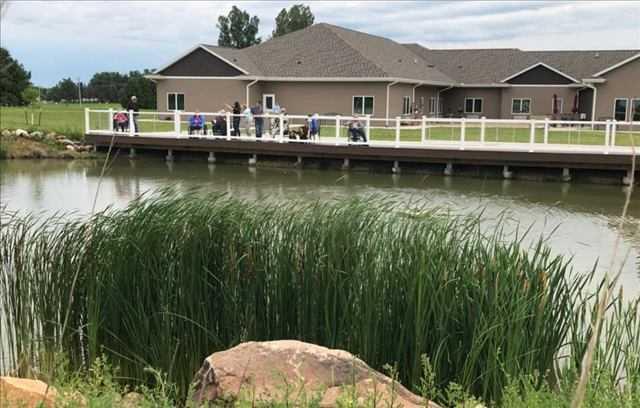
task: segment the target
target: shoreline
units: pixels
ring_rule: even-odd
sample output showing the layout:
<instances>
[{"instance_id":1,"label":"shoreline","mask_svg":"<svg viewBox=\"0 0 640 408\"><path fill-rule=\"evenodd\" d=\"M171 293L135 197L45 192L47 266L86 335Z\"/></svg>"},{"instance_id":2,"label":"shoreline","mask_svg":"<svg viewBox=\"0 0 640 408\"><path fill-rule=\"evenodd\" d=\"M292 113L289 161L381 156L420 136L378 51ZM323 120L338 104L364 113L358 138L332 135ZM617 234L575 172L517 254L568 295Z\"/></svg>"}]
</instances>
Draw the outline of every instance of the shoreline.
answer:
<instances>
[{"instance_id":1,"label":"shoreline","mask_svg":"<svg viewBox=\"0 0 640 408\"><path fill-rule=\"evenodd\" d=\"M0 131L0 160L54 159L69 160L74 160L93 159L101 157L102 155L94 151L93 146L84 144L82 141L78 141L64 135L55 132L33 131L30 132L22 129L4 129Z\"/></svg>"}]
</instances>

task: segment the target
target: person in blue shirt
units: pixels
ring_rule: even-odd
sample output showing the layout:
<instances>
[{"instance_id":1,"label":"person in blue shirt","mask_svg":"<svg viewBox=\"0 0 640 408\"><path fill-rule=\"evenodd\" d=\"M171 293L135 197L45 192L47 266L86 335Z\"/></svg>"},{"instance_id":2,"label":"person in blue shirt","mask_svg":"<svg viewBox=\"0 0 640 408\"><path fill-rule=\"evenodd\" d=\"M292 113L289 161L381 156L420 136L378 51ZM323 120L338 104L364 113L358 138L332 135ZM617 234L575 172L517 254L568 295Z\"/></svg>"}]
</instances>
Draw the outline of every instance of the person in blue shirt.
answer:
<instances>
[{"instance_id":1,"label":"person in blue shirt","mask_svg":"<svg viewBox=\"0 0 640 408\"><path fill-rule=\"evenodd\" d=\"M203 131L206 135L206 124L203 116L201 115L200 115L199 111L197 111L190 117L189 122L189 135L193 134L194 131Z\"/></svg>"}]
</instances>

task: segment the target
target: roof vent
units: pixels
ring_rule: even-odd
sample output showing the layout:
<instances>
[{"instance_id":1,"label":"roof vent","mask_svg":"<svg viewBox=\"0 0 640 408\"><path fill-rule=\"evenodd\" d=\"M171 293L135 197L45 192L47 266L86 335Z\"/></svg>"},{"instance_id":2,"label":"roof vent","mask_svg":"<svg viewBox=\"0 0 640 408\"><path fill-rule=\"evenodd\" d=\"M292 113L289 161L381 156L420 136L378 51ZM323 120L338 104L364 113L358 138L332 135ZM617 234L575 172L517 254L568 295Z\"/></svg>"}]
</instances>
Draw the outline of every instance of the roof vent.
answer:
<instances>
[{"instance_id":1,"label":"roof vent","mask_svg":"<svg viewBox=\"0 0 640 408\"><path fill-rule=\"evenodd\" d=\"M418 64L416 63L418 63L418 59L416 59L418 58L414 59L414 63Z\"/></svg>"},{"instance_id":2,"label":"roof vent","mask_svg":"<svg viewBox=\"0 0 640 408\"><path fill-rule=\"evenodd\" d=\"M298 65L302 64L302 61L301 60L297 60L296 62Z\"/></svg>"},{"instance_id":3,"label":"roof vent","mask_svg":"<svg viewBox=\"0 0 640 408\"><path fill-rule=\"evenodd\" d=\"M458 65L458 69L462 69L463 67L463 65Z\"/></svg>"},{"instance_id":4,"label":"roof vent","mask_svg":"<svg viewBox=\"0 0 640 408\"><path fill-rule=\"evenodd\" d=\"M599 58L600 56L599 52L596 52L594 55L595 58Z\"/></svg>"},{"instance_id":5,"label":"roof vent","mask_svg":"<svg viewBox=\"0 0 640 408\"><path fill-rule=\"evenodd\" d=\"M399 57L398 62L401 63L402 61L401 57L400 59Z\"/></svg>"},{"instance_id":6,"label":"roof vent","mask_svg":"<svg viewBox=\"0 0 640 408\"><path fill-rule=\"evenodd\" d=\"M432 68L436 67L435 66L434 64L428 64L427 67Z\"/></svg>"}]
</instances>

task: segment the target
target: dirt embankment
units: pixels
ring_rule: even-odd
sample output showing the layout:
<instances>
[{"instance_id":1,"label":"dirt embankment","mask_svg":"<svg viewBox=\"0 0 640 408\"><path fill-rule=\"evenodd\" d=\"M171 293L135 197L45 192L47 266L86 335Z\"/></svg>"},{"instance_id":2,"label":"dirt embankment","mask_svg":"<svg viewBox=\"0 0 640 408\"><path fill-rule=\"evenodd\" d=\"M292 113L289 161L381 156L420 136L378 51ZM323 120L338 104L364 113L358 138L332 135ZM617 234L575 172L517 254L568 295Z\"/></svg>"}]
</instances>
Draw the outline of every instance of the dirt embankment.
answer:
<instances>
[{"instance_id":1,"label":"dirt embankment","mask_svg":"<svg viewBox=\"0 0 640 408\"><path fill-rule=\"evenodd\" d=\"M45 132L37 131L29 132L21 129L13 130L5 129L0 132L0 159L81 159L96 158L97 156L93 151L92 146L83 144L82 142L72 140L66 136L57 134L54 132Z\"/></svg>"}]
</instances>

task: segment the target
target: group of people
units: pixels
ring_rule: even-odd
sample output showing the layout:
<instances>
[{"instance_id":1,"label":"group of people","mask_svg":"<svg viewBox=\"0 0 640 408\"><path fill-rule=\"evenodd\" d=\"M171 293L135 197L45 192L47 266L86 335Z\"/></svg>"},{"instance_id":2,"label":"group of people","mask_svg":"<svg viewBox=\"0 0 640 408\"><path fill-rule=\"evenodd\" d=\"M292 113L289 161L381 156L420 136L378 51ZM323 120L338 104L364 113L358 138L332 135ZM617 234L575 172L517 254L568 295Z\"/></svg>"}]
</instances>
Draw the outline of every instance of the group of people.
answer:
<instances>
[{"instance_id":1,"label":"group of people","mask_svg":"<svg viewBox=\"0 0 640 408\"><path fill-rule=\"evenodd\" d=\"M135 95L130 98L126 107L126 111L121 110L115 113L112 118L113 122L113 129L116 131L125 132L129 130L130 123L130 119L132 119L134 128L134 132L137 134L139 130L138 123L139 108L138 103L137 97ZM130 118L129 112L133 112L132 113L133 118Z\"/></svg>"}]
</instances>

